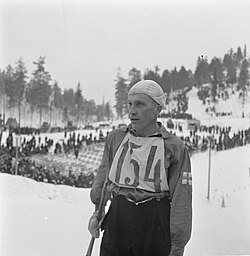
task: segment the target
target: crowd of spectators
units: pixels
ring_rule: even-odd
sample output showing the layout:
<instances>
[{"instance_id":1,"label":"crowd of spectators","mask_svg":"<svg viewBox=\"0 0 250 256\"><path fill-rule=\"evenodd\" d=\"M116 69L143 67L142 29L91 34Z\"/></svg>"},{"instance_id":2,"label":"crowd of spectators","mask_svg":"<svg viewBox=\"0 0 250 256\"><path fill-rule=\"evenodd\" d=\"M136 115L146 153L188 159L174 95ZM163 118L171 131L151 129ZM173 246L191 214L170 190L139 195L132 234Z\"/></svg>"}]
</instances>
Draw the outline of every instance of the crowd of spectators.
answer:
<instances>
[{"instance_id":1,"label":"crowd of spectators","mask_svg":"<svg viewBox=\"0 0 250 256\"><path fill-rule=\"evenodd\" d=\"M32 158L33 155L41 155L48 154L54 144L54 140L46 137L43 143L41 141L40 135L37 141L34 134L30 140L28 140L24 137L21 144L18 148L18 160L16 164L16 154L17 148L15 147L12 132L7 137L5 145L0 143L0 172L19 175L33 179L37 181L58 184L70 185L71 186L88 188L91 187L95 174L95 170L86 172L84 169L81 173L77 174L71 170L65 174L57 167L49 168L36 162ZM56 141L53 154L59 154L63 153L67 155L72 153L77 158L80 150L84 147L98 142L99 143L104 141L105 137L102 131L100 129L98 138L91 133L88 135L82 136L78 135L74 132L71 133L65 132L64 135L66 142L61 143Z\"/></svg>"},{"instance_id":2,"label":"crowd of spectators","mask_svg":"<svg viewBox=\"0 0 250 256\"><path fill-rule=\"evenodd\" d=\"M173 112L169 113L171 112L167 113L163 112L159 115L159 118L166 118L181 119L185 119L192 120L193 118L192 114L187 113L183 112L184 113L180 112Z\"/></svg>"},{"instance_id":3,"label":"crowd of spectators","mask_svg":"<svg viewBox=\"0 0 250 256\"><path fill-rule=\"evenodd\" d=\"M188 148L191 154L195 152L202 152L207 150L210 145L212 150L220 151L242 146L250 143L250 128L236 132L231 132L231 127L207 126L202 125L197 130L191 130L189 136L182 136L180 137L184 142Z\"/></svg>"},{"instance_id":4,"label":"crowd of spectators","mask_svg":"<svg viewBox=\"0 0 250 256\"><path fill-rule=\"evenodd\" d=\"M17 127L13 128L12 127L11 132L12 132L16 134L20 134L31 135L33 134L38 135L42 132L41 131L39 128L25 127L20 127L20 129Z\"/></svg>"},{"instance_id":5,"label":"crowd of spectators","mask_svg":"<svg viewBox=\"0 0 250 256\"><path fill-rule=\"evenodd\" d=\"M0 148L0 168L2 173L16 174L25 177L30 178L39 182L44 182L54 184L63 185L67 185L76 187L89 188L91 187L95 175L94 172L89 172L87 175L81 172L78 176L71 171L70 170L68 174L64 174L59 170L55 168L48 169L46 166L40 165L30 159L26 157L21 158L18 160L18 164L17 173L15 173L15 162L13 162L10 152L5 148Z\"/></svg>"},{"instance_id":6,"label":"crowd of spectators","mask_svg":"<svg viewBox=\"0 0 250 256\"><path fill-rule=\"evenodd\" d=\"M19 148L18 149L18 154L22 157L29 156L33 154L44 154L48 153L50 148L52 147L54 143L53 139L48 139L46 136L44 143L41 143L41 138L39 135L37 143L36 139L34 134L30 140L28 140L24 137ZM13 137L13 133L9 133L9 134L6 140L6 147L10 152L10 154L14 157L16 153L16 151L15 142ZM3 145L0 147L4 147Z\"/></svg>"},{"instance_id":7,"label":"crowd of spectators","mask_svg":"<svg viewBox=\"0 0 250 256\"><path fill-rule=\"evenodd\" d=\"M63 142L56 142L54 146L54 140L46 138L42 143L40 135L37 141L34 135L28 140L24 138L18 150L19 159L16 166L16 147L14 146L12 133L11 132L7 138L6 143L0 146L0 172L16 174L33 179L37 181L58 184L70 185L71 186L88 188L92 186L92 183L95 176L95 170L88 171L84 170L77 174L71 170L66 173L62 172L59 167L48 168L48 166L42 165L36 162L32 159L32 155L41 155L46 154L54 148L53 153L58 154L73 155L77 159L79 152L89 145L96 143L103 143L108 133L104 136L103 132L100 129L98 137L92 135L92 133L85 135L76 134L75 132L65 132ZM250 143L250 128L232 133L231 127L207 126L202 125L194 130L190 130L188 136L179 136L188 148L191 155L194 153L206 151L210 145L212 150L220 151L242 146Z\"/></svg>"},{"instance_id":8,"label":"crowd of spectators","mask_svg":"<svg viewBox=\"0 0 250 256\"><path fill-rule=\"evenodd\" d=\"M77 136L75 132L69 133L69 137L66 142L63 141L62 145L58 142L56 143L54 153L60 153L65 152L63 153L67 154L73 151L74 151L76 158L78 155L79 151L82 147L91 145L92 144L100 143L104 142L105 138L105 137L102 130L99 131L99 136L93 136L92 132L88 135L83 135L81 136L78 132ZM67 133L69 132L65 131L64 134L64 138L66 138L68 137ZM107 132L106 137L108 134Z\"/></svg>"}]
</instances>

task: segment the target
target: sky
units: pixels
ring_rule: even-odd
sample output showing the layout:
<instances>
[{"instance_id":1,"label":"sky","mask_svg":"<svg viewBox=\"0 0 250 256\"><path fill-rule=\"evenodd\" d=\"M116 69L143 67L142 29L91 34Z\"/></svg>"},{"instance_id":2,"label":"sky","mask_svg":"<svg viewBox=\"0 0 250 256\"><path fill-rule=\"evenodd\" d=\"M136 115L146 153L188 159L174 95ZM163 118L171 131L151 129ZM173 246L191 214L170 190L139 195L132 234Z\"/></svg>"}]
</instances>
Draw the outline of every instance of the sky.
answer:
<instances>
[{"instance_id":1,"label":"sky","mask_svg":"<svg viewBox=\"0 0 250 256\"><path fill-rule=\"evenodd\" d=\"M52 81L56 80L62 90L71 88L76 89L79 81L81 86L83 95L86 99L94 99L98 104L109 101L113 104L115 103L115 81L119 67L123 77L128 78L128 71L134 67L143 73L147 69L153 69L157 64L161 72L166 69L171 70L175 67L179 70L182 65L194 72L198 56L205 55L210 61L214 56L222 58L232 47L236 51L239 46L243 48L245 44L249 50L250 44L250 1L244 0L205 0L201 1L187 0L95 0L48 0L0 0L0 69L4 70L8 64L15 66L18 59L23 58L29 75L37 68L33 63L41 56L46 56L45 68L52 75Z\"/></svg>"}]
</instances>

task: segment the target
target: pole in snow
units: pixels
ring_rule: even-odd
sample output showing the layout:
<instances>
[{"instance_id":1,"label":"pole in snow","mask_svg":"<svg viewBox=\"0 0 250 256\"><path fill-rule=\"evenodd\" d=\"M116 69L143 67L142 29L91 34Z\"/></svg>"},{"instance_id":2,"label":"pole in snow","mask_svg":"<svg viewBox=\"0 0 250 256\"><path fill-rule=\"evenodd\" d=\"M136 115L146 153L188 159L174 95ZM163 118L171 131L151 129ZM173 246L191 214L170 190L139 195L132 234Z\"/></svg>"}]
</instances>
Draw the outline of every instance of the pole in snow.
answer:
<instances>
[{"instance_id":1,"label":"pole in snow","mask_svg":"<svg viewBox=\"0 0 250 256\"><path fill-rule=\"evenodd\" d=\"M211 168L211 137L209 137L209 155L208 170L208 188L207 195L207 199L210 200L210 184Z\"/></svg>"}]
</instances>

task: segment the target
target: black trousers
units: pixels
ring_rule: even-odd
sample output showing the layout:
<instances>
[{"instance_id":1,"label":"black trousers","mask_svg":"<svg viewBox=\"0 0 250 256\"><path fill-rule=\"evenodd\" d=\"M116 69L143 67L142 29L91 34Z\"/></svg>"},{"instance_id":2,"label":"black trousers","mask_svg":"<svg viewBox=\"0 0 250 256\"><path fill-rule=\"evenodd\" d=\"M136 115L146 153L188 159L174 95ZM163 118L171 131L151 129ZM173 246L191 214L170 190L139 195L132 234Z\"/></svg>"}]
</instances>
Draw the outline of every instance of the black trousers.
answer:
<instances>
[{"instance_id":1,"label":"black trousers","mask_svg":"<svg viewBox=\"0 0 250 256\"><path fill-rule=\"evenodd\" d=\"M132 202L130 202L122 196L115 196L113 199L108 212L102 224L102 228L104 231L100 251L100 256L168 256L171 250L170 229L170 201L168 197L163 198L159 200L155 199L141 204L136 205Z\"/></svg>"}]
</instances>

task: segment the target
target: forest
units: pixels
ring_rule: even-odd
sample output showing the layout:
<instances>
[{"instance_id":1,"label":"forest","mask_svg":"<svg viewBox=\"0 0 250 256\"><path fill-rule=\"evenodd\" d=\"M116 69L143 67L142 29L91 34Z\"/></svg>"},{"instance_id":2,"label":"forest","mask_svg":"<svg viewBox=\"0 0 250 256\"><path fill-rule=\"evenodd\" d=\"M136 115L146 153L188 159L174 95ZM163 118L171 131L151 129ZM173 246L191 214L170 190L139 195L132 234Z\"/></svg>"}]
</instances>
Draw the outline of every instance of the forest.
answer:
<instances>
[{"instance_id":1,"label":"forest","mask_svg":"<svg viewBox=\"0 0 250 256\"><path fill-rule=\"evenodd\" d=\"M31 113L35 112L39 114L40 118L40 125L43 121L43 114L50 115L55 109L61 113L62 123L72 122L77 126L95 121L111 120L116 116L120 118L127 114L127 93L134 84L142 79L150 79L156 81L169 96L167 100L166 105L173 98L169 97L174 94L174 98L178 103L178 112L186 112L188 101L184 95L193 85L199 88L199 98L204 101L206 97L210 96L212 101L216 101L218 92L229 87L234 87L244 96L246 91L249 86L249 68L250 58L248 57L246 45L242 48L238 47L236 51L231 48L222 58L218 57L213 57L209 62L206 56L198 56L196 67L194 71L188 70L183 66L178 70L176 67L172 70L165 69L160 72L160 68L157 64L153 69L147 69L143 72L134 67L129 70L127 78L121 75L121 69L118 67L117 76L114 83L115 91L115 105L111 106L109 102L98 105L93 99L85 99L80 81L68 89L62 90L59 84L46 69L46 56L40 56L37 61L34 61L35 69L29 78L27 74L28 71L22 58L16 61L16 65L13 67L9 65L0 71L0 103L2 111L6 108L18 110L18 120L20 125L21 110L28 105ZM210 86L209 92L201 86L208 83ZM113 107L117 113L113 113Z\"/></svg>"}]
</instances>

